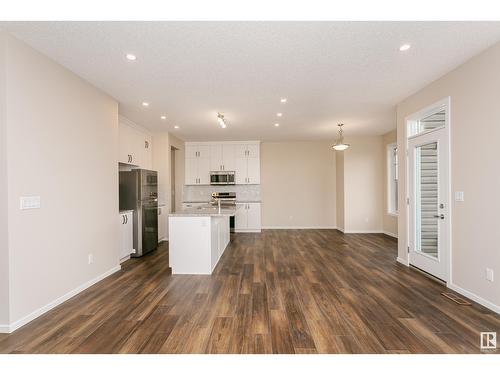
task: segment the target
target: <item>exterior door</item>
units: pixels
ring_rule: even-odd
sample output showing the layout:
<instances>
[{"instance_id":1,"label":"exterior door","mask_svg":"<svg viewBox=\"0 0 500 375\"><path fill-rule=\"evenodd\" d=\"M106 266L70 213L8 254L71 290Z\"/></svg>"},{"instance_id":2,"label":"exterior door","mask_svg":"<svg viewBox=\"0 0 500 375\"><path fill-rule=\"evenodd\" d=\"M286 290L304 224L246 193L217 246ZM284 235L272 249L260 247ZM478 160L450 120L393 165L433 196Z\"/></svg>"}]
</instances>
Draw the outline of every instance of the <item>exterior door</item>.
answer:
<instances>
[{"instance_id":1,"label":"exterior door","mask_svg":"<svg viewBox=\"0 0 500 375\"><path fill-rule=\"evenodd\" d=\"M409 221L409 263L444 281L448 281L450 254L449 244L450 226L449 208L448 137L447 129L443 127L408 139Z\"/></svg>"}]
</instances>

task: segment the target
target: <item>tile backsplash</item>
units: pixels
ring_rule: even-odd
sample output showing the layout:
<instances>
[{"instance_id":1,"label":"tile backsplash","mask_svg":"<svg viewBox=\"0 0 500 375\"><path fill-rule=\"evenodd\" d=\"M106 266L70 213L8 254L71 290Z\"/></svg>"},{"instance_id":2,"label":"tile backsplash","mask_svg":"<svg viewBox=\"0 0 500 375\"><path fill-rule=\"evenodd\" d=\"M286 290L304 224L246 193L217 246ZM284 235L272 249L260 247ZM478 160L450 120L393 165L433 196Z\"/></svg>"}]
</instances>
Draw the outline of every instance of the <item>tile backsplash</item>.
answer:
<instances>
[{"instance_id":1,"label":"tile backsplash","mask_svg":"<svg viewBox=\"0 0 500 375\"><path fill-rule=\"evenodd\" d=\"M185 185L183 188L183 201L190 201L194 202L199 201L210 201L212 192L236 192L237 201L261 201L260 192L260 185L227 185L217 186L205 185L201 186Z\"/></svg>"}]
</instances>

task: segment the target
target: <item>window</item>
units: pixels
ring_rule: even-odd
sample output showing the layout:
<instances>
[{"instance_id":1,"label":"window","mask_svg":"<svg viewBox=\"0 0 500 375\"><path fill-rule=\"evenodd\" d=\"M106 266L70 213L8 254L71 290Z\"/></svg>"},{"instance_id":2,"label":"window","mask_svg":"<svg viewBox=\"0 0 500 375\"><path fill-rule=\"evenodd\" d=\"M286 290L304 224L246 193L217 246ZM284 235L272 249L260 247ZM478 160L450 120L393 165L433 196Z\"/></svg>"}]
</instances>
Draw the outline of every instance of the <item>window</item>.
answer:
<instances>
[{"instance_id":1,"label":"window","mask_svg":"<svg viewBox=\"0 0 500 375\"><path fill-rule=\"evenodd\" d=\"M408 137L412 137L416 135L431 131L440 128L445 127L446 121L446 109L441 109L433 113L417 120L412 120L408 121L408 128L407 133Z\"/></svg>"},{"instance_id":2,"label":"window","mask_svg":"<svg viewBox=\"0 0 500 375\"><path fill-rule=\"evenodd\" d=\"M387 145L387 179L388 177L387 190L388 188L387 195L388 199L387 200L388 207L387 208L389 214L393 215L397 215L398 211L398 166L397 143Z\"/></svg>"}]
</instances>

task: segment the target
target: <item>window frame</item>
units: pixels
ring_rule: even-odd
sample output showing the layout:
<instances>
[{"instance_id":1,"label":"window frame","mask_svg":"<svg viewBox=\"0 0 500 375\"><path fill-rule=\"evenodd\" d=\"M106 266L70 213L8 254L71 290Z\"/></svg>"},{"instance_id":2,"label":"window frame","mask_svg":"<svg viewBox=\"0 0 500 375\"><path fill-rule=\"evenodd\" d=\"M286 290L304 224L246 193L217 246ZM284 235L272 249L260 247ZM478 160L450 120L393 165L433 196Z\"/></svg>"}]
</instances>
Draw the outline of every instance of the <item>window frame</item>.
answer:
<instances>
[{"instance_id":1,"label":"window frame","mask_svg":"<svg viewBox=\"0 0 500 375\"><path fill-rule=\"evenodd\" d=\"M398 147L397 142L392 142L394 143L387 144L386 149L386 171L387 187L386 191L387 197L386 214L392 216L397 217L399 213L397 188L394 190L393 180L394 174L397 176L398 160ZM394 149L396 149L396 160L394 160ZM395 164L394 173L393 175L393 164ZM400 179L395 179L398 181Z\"/></svg>"}]
</instances>

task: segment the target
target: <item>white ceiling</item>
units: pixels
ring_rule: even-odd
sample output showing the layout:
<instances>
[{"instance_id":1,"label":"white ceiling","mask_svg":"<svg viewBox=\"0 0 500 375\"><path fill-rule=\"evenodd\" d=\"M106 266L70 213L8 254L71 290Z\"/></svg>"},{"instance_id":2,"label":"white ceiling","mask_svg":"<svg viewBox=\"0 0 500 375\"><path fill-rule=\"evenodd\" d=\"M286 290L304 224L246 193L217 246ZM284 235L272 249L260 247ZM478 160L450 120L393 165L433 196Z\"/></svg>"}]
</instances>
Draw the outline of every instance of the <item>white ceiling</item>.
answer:
<instances>
[{"instance_id":1,"label":"white ceiling","mask_svg":"<svg viewBox=\"0 0 500 375\"><path fill-rule=\"evenodd\" d=\"M500 40L500 22L2 22L0 26L68 68L118 100L121 113L133 121L152 130L169 130L186 140L300 140L333 139L336 134L336 123L344 122L346 135L369 135L382 134L395 128L395 105L406 97ZM225 115L229 125L225 130L218 127L216 117L218 110ZM409 42L413 47L405 53L399 51L399 45ZM135 62L126 61L125 53L133 53L138 56ZM140 105L144 100L151 104L147 109ZM289 100L286 104L279 103L282 96ZM277 119L276 112L282 112L284 117ZM159 119L165 113L167 121Z\"/></svg>"}]
</instances>

